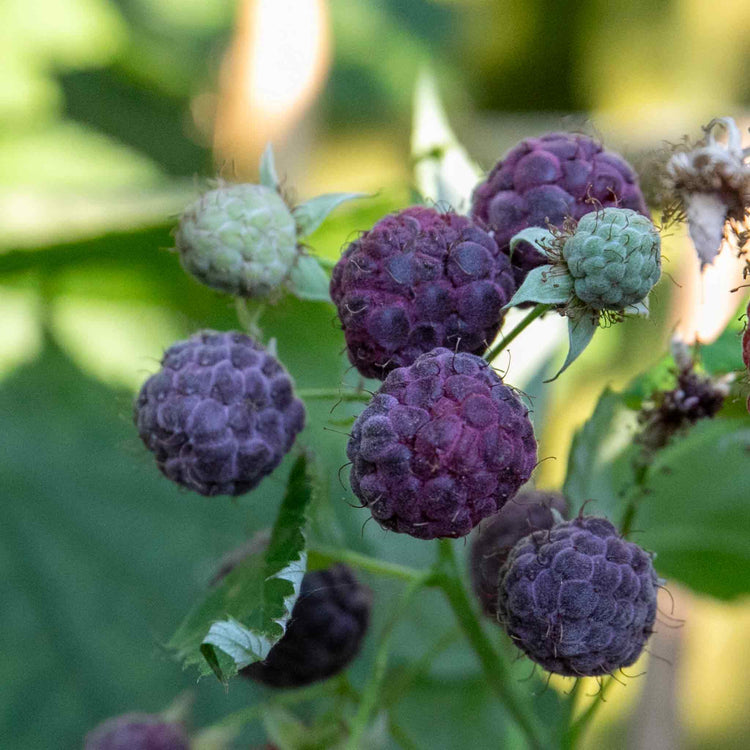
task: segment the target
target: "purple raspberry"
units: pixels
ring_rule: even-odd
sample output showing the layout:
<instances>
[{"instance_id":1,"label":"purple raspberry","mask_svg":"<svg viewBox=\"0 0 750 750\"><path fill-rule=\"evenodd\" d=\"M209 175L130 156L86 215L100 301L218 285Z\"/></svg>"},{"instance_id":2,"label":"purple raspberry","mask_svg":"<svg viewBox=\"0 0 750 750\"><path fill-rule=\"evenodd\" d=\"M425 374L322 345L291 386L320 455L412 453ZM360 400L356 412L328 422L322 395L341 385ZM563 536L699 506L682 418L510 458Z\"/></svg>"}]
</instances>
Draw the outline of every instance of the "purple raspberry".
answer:
<instances>
[{"instance_id":1,"label":"purple raspberry","mask_svg":"<svg viewBox=\"0 0 750 750\"><path fill-rule=\"evenodd\" d=\"M239 495L249 491L274 470L291 447L297 434L304 426L305 413L303 403L294 397L292 380L278 360L252 339L241 333L204 331L170 347L163 357L161 370L145 382L135 403L134 417L141 439L155 455L159 469L174 482L208 496L223 494Z\"/></svg>"},{"instance_id":2,"label":"purple raspberry","mask_svg":"<svg viewBox=\"0 0 750 750\"><path fill-rule=\"evenodd\" d=\"M328 678L344 669L358 653L369 623L371 596L370 590L358 582L351 570L346 565L338 564L327 569L309 572L303 577L300 594L293 608L286 632L271 650L264 661L253 663L239 673L272 688L297 688Z\"/></svg>"},{"instance_id":3,"label":"purple raspberry","mask_svg":"<svg viewBox=\"0 0 750 750\"><path fill-rule=\"evenodd\" d=\"M494 620L497 615L497 595L499 572L514 545L522 538L532 532L551 528L556 523L551 508L564 515L566 511L566 501L560 493L539 491L534 490L520 493L510 501L505 504L499 512L478 526L473 537L470 556L470 570L473 588L485 614Z\"/></svg>"},{"instance_id":4,"label":"purple raspberry","mask_svg":"<svg viewBox=\"0 0 750 750\"><path fill-rule=\"evenodd\" d=\"M344 330L350 361L363 376L383 379L393 368L411 365L420 355L440 346L479 354L493 341L503 319L502 309L516 290L510 265L491 236L466 217L452 212L441 213L432 208L416 206L382 218L372 229L350 244L334 268L329 288Z\"/></svg>"},{"instance_id":5,"label":"purple raspberry","mask_svg":"<svg viewBox=\"0 0 750 750\"><path fill-rule=\"evenodd\" d=\"M629 208L648 216L648 210L634 171L628 163L616 153L604 150L602 145L585 135L560 132L523 140L513 148L494 167L485 180L474 191L471 216L492 229L501 252L509 254L509 242L515 234L530 226L561 226L566 217L579 219L588 212L606 207ZM530 270L548 261L532 244L523 242L517 246L512 256L512 265L517 287L521 284Z\"/></svg>"},{"instance_id":6,"label":"purple raspberry","mask_svg":"<svg viewBox=\"0 0 750 750\"><path fill-rule=\"evenodd\" d=\"M161 716L139 713L131 713L106 720L86 736L84 750L189 750L190 744L188 738L180 725L165 721Z\"/></svg>"},{"instance_id":7,"label":"purple raspberry","mask_svg":"<svg viewBox=\"0 0 750 750\"><path fill-rule=\"evenodd\" d=\"M498 603L498 617L517 646L547 671L567 676L594 676L608 674L619 668L631 665L638 659L651 633L656 614L658 580L649 555L637 545L622 539L608 519L593 517L579 517L556 525L552 529L534 532L517 543L500 572Z\"/></svg>"},{"instance_id":8,"label":"purple raspberry","mask_svg":"<svg viewBox=\"0 0 750 750\"><path fill-rule=\"evenodd\" d=\"M528 413L518 397L482 359L474 355L439 348L419 357L411 366L393 370L353 426L346 453L352 463L350 479L353 492L384 528L425 539L466 536L479 521L497 512L528 479L536 463L536 443Z\"/></svg>"}]
</instances>

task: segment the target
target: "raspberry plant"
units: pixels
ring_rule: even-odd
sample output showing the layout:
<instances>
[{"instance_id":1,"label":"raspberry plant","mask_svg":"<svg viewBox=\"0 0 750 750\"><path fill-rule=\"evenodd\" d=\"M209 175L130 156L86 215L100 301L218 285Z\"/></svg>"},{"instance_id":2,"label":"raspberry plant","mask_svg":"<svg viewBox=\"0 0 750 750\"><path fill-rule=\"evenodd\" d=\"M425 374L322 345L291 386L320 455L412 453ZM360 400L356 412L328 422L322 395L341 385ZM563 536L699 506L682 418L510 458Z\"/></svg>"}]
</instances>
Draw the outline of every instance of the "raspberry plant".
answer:
<instances>
[{"instance_id":1,"label":"raspberry plant","mask_svg":"<svg viewBox=\"0 0 750 750\"><path fill-rule=\"evenodd\" d=\"M284 748L418 747L395 718L399 704L445 646L461 637L474 654L473 667L529 748L577 747L608 685L642 657L658 624L657 591L670 579L725 598L746 592L721 573L748 560L727 551L709 519L675 515L669 504L676 493L709 499L720 515L738 507L737 482L748 478L750 427L744 408L747 379L739 334L730 329L716 346L691 351L679 345L622 392L606 391L573 442L564 486L552 494L532 489L544 416L498 367L498 357L518 335L532 337L538 317L560 314L569 320L569 352L561 373L583 352L598 327L617 323L630 312L644 317L661 272L660 232L648 215L633 169L585 135L555 133L522 141L474 189L470 217L440 205L414 205L386 214L348 245L328 277L325 263L301 243L348 194L332 194L288 208L268 149L261 167L262 185L222 185L185 211L175 238L183 266L201 282L238 298L239 322L248 332L204 330L167 348L159 371L146 380L134 406L137 431L167 480L205 496L215 516L232 511L224 496L247 496L273 519L268 533L223 564L167 644L170 654L202 676L215 676L231 691L238 674L272 688L261 701L186 739L183 724L167 717L128 714L91 731L87 748L117 747L121 733L132 748L230 747L245 725L260 718L274 745ZM344 381L313 388L295 388L295 368L285 366L285 327L268 336L278 302L289 296L334 303L352 367ZM402 671L391 670L396 630L429 589L440 594L457 625ZM388 536L390 556L349 548L332 520L342 511L357 525L372 517ZM523 655L569 686L542 706L535 694L548 675L522 684L512 658ZM707 535L691 566L669 530L691 523ZM426 200L440 198L447 182L440 155L432 154L435 182L419 184ZM372 593L359 577L390 579L403 590L394 602ZM351 494L320 474L328 462L343 464L347 454ZM587 676L599 680L599 694L585 701L579 686ZM322 430L339 426L347 435L321 449ZM284 482L284 499L270 507L268 486ZM396 549L405 544L424 565L407 565ZM315 331L307 330L309 367L315 365ZM358 666L365 676L356 688L346 670ZM306 701L311 708L298 716L292 706ZM528 309L506 323L508 310Z\"/></svg>"}]
</instances>

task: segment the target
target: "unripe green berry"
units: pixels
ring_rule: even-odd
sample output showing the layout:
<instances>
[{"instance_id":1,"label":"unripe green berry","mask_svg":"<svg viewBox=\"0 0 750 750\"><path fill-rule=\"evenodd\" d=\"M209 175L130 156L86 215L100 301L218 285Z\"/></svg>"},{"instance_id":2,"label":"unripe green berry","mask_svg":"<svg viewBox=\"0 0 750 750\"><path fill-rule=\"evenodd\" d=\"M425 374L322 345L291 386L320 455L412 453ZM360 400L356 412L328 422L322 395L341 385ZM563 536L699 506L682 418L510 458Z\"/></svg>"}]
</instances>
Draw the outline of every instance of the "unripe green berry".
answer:
<instances>
[{"instance_id":1,"label":"unripe green berry","mask_svg":"<svg viewBox=\"0 0 750 750\"><path fill-rule=\"evenodd\" d=\"M176 236L176 243L183 267L200 281L208 286L233 295L248 297L262 297L279 287L287 278L298 255L296 223L288 207L276 191L262 185L239 184L222 186L206 193L184 211Z\"/></svg>"},{"instance_id":2,"label":"unripe green berry","mask_svg":"<svg viewBox=\"0 0 750 750\"><path fill-rule=\"evenodd\" d=\"M660 277L660 236L652 221L631 209L605 208L585 215L580 220L574 233L566 239L562 249L562 254L574 283L574 294L586 305L596 310L613 310L620 311L643 301Z\"/></svg>"}]
</instances>

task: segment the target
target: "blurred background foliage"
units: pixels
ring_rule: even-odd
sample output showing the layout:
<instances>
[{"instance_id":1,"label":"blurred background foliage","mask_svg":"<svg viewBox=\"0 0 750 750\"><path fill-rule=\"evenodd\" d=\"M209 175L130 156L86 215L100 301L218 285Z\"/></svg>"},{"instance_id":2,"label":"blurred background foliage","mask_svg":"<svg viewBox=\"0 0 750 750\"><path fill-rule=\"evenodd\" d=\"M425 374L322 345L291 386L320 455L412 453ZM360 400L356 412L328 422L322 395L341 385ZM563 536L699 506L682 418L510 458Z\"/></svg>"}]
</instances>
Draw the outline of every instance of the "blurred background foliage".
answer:
<instances>
[{"instance_id":1,"label":"blurred background foliage","mask_svg":"<svg viewBox=\"0 0 750 750\"><path fill-rule=\"evenodd\" d=\"M322 254L335 259L346 239L412 199L411 104L417 73L427 62L435 71L452 125L475 159L486 169L519 138L554 128L583 127L647 168L649 151L690 132L717 115L734 115L746 131L750 106L750 5L744 0L634 0L617 6L601 0L4 0L0 7L0 354L0 449L3 678L0 689L0 745L21 749L77 747L85 731L106 716L129 710L160 711L182 690L195 691L194 722L201 727L259 698L259 688L238 681L228 693L208 679L198 685L163 652L165 642L211 574L216 560L246 535L271 523L283 487L285 467L236 504L179 493L158 475L130 425L131 396L171 342L201 327L237 327L232 301L199 286L182 273L170 249L175 216L212 178L251 179L265 141L273 140L288 189L303 198L324 190L370 190L374 198L343 209L309 241ZM653 648L672 663L649 662L647 677L614 688L589 739L590 747L739 748L746 721L748 654L737 646L750 635L750 608L745 600L722 603L670 587L687 627L662 635ZM739 314L740 296L725 294L739 273L728 252L702 280L681 229L665 239L668 274L654 296L651 321L630 321L600 335L574 368L554 385L541 388L540 342L560 334L558 321L546 321L513 350L507 378L533 394L541 448L537 484L555 487L563 480L570 440L606 385L618 388L661 358L673 329L709 340ZM471 653L456 643L442 653L393 712L421 747L515 746L519 741L480 682ZM314 403L305 439L319 451L331 491L312 519L317 537L417 565L431 557L430 546L378 532L345 503L348 493L336 478L344 453L347 408ZM280 355L301 387L334 387L348 376L332 307L286 300L264 318L265 335L278 337ZM444 636L450 615L432 591L399 628L394 660L397 668ZM373 654L375 634L351 672L354 684L362 684ZM396 592L389 582L371 581L383 603ZM558 684L538 700L554 712ZM242 742L262 741L262 730L253 726Z\"/></svg>"}]
</instances>

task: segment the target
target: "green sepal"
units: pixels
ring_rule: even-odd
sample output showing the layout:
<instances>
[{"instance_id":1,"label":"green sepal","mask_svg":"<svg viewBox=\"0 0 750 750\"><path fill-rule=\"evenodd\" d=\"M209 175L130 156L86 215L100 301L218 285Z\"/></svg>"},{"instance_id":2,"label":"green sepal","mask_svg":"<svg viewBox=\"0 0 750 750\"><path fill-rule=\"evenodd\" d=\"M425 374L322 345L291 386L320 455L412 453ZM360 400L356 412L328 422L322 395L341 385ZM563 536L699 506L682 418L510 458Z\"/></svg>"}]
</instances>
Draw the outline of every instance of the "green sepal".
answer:
<instances>
[{"instance_id":1,"label":"green sepal","mask_svg":"<svg viewBox=\"0 0 750 750\"><path fill-rule=\"evenodd\" d=\"M281 505L268 545L247 554L222 580L211 587L182 623L168 645L185 665L196 665L203 676L213 672L221 681L226 681L244 667L263 659L284 634L306 570L306 555L304 531L307 509L312 497L313 480L308 471L307 460L304 455L296 460L290 472L286 495Z\"/></svg>"},{"instance_id":2,"label":"green sepal","mask_svg":"<svg viewBox=\"0 0 750 750\"><path fill-rule=\"evenodd\" d=\"M570 298L573 288L573 279L563 268L544 265L531 270L527 275L522 284L505 307L505 309L527 302L532 302L555 305L565 304Z\"/></svg>"},{"instance_id":3,"label":"green sepal","mask_svg":"<svg viewBox=\"0 0 750 750\"><path fill-rule=\"evenodd\" d=\"M260 184L271 189L278 191L280 186L280 181L276 170L274 152L271 144L269 141L262 155L260 163L259 174Z\"/></svg>"},{"instance_id":4,"label":"green sepal","mask_svg":"<svg viewBox=\"0 0 750 750\"><path fill-rule=\"evenodd\" d=\"M299 256L291 270L286 285L290 292L300 299L315 301L330 301L329 286L329 278L316 257L304 254Z\"/></svg>"},{"instance_id":5,"label":"green sepal","mask_svg":"<svg viewBox=\"0 0 750 750\"><path fill-rule=\"evenodd\" d=\"M598 321L587 314L575 319L569 319L568 329L569 333L569 350L564 364L554 377L544 382L552 382L574 362L586 348L591 341L598 326Z\"/></svg>"},{"instance_id":6,"label":"green sepal","mask_svg":"<svg viewBox=\"0 0 750 750\"><path fill-rule=\"evenodd\" d=\"M310 235L316 230L333 210L344 202L368 196L363 193L330 193L318 196L296 206L292 211L297 226L298 236L303 237Z\"/></svg>"},{"instance_id":7,"label":"green sepal","mask_svg":"<svg viewBox=\"0 0 750 750\"><path fill-rule=\"evenodd\" d=\"M554 235L547 229L540 227L528 227L514 235L509 242L509 256L511 259L516 246L521 242L525 242L537 246L541 253L546 256L545 242L552 243L554 240Z\"/></svg>"}]
</instances>

